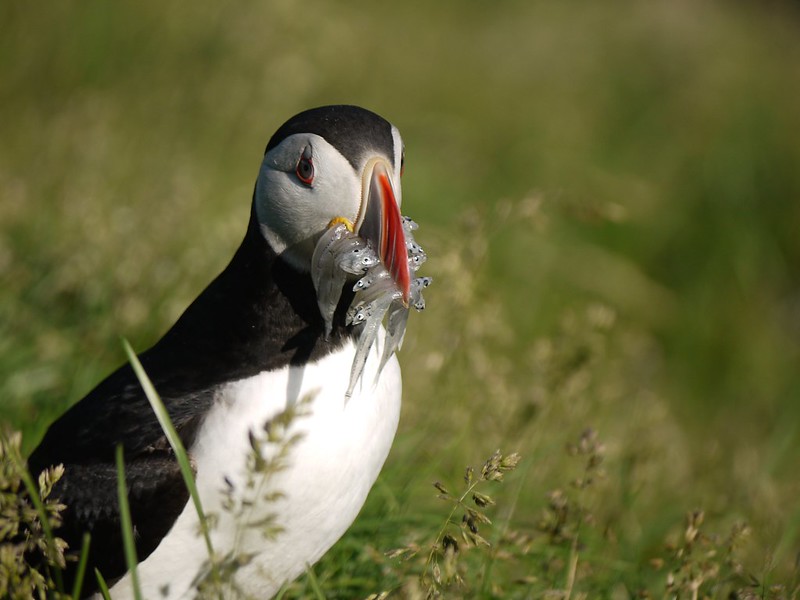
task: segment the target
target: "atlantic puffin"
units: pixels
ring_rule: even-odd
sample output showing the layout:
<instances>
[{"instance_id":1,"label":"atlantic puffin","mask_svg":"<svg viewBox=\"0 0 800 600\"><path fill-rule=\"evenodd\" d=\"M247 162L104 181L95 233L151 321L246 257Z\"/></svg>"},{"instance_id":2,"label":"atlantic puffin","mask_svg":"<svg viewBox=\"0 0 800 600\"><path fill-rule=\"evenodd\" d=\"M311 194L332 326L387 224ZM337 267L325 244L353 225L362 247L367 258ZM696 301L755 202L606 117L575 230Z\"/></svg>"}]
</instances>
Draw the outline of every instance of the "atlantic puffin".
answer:
<instances>
[{"instance_id":1,"label":"atlantic puffin","mask_svg":"<svg viewBox=\"0 0 800 600\"><path fill-rule=\"evenodd\" d=\"M216 554L245 556L233 583L244 595L266 599L320 558L340 538L358 514L387 457L397 429L401 402L401 373L396 356L380 356L387 335L382 326L367 359L359 385L348 395L348 379L356 350L357 327L345 319L346 309L353 298L352 283L346 284L330 325L322 318L309 271L316 240L338 218L369 239L383 235L402 245L405 236L399 213L404 146L398 129L379 115L357 106L337 105L304 110L284 123L268 141L255 186L249 222L243 241L229 263L157 343L138 357L159 393L190 457L205 511L215 516L211 534ZM117 369L51 425L27 462L34 476L51 465L64 464L65 472L52 493L66 505L63 524L55 533L77 550L85 531L91 534L88 576L83 587L86 598L96 591L91 569L97 568L110 584L113 599L132 598L131 580L123 556L116 482L115 447L123 447L142 594L147 599L193 597L198 574L209 557L198 531L198 518L180 474L176 459L129 363ZM302 400L307 405L290 425L294 440L281 471L270 474L268 502L256 499L243 524L224 505L248 493L248 461L254 439L264 435L271 420ZM389 261L385 241L379 257L406 300L410 283L400 261ZM268 537L255 524L271 518L280 530Z\"/></svg>"}]
</instances>

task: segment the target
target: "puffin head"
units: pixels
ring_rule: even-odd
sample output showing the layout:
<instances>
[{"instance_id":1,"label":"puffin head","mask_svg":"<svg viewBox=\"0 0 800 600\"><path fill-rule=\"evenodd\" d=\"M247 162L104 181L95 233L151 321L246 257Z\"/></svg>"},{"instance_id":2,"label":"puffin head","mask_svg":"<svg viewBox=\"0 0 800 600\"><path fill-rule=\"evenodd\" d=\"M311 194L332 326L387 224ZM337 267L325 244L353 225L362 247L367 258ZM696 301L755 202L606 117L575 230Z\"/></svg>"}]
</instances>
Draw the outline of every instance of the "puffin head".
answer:
<instances>
[{"instance_id":1,"label":"puffin head","mask_svg":"<svg viewBox=\"0 0 800 600\"><path fill-rule=\"evenodd\" d=\"M308 272L316 243L327 228L342 222L371 244L407 299L410 282L404 233L400 214L403 144L398 129L377 114L356 106L336 105L311 109L295 115L280 127L269 141L260 169L254 196L254 212L262 235L275 253L298 271Z\"/></svg>"}]
</instances>

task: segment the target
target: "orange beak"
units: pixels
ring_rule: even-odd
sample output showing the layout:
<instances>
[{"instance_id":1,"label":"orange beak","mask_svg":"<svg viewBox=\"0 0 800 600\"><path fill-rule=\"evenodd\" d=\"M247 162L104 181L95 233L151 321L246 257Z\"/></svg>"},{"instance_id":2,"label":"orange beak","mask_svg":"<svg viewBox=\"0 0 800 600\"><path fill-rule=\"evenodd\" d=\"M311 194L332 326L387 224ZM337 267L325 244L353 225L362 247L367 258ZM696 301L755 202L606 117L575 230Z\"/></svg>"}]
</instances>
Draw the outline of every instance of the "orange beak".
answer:
<instances>
[{"instance_id":1,"label":"orange beak","mask_svg":"<svg viewBox=\"0 0 800 600\"><path fill-rule=\"evenodd\" d=\"M408 307L410 291L410 275L405 236L400 213L388 166L384 161L377 160L366 170L364 192L366 196L366 209L362 208L363 216L358 232L360 236L370 241L378 253L383 264L388 271L401 292L404 306Z\"/></svg>"}]
</instances>

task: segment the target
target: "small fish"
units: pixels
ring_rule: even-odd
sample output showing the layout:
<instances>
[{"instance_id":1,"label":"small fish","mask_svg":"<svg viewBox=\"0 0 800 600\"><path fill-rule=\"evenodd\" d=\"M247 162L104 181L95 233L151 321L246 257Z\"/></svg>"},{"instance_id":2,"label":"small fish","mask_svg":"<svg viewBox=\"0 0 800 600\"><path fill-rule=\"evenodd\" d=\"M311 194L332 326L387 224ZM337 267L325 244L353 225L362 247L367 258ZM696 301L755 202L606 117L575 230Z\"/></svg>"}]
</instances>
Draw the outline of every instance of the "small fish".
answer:
<instances>
[{"instance_id":1,"label":"small fish","mask_svg":"<svg viewBox=\"0 0 800 600\"><path fill-rule=\"evenodd\" d=\"M311 272L312 281L316 291L318 306L325 324L325 336L327 340L332 330L333 317L345 283L349 275L363 274L371 267L380 263L379 259L370 244L349 230L345 224L338 223L323 234L318 242L312 255Z\"/></svg>"},{"instance_id":2,"label":"small fish","mask_svg":"<svg viewBox=\"0 0 800 600\"><path fill-rule=\"evenodd\" d=\"M387 312L387 332L380 364L378 371L378 376L385 365L394 353L401 349L407 323L409 311L401 302L394 302L390 306Z\"/></svg>"},{"instance_id":3,"label":"small fish","mask_svg":"<svg viewBox=\"0 0 800 600\"><path fill-rule=\"evenodd\" d=\"M378 375L392 355L401 348L410 308L402 303L402 293L370 243L351 231L344 223L336 223L322 235L316 246L312 257L311 274L320 312L324 320L326 340L330 336L334 314L346 282L359 277L352 286L355 296L345 315L346 324L360 329L358 336L346 397L350 397L361 378L369 353L377 338L381 324L386 320L386 336L378 371ZM418 224L404 215L402 219L409 267L412 276L427 259L427 254L415 240L412 232L418 230ZM409 301L409 305L419 311L426 307L421 291L432 283L431 277L412 278Z\"/></svg>"},{"instance_id":4,"label":"small fish","mask_svg":"<svg viewBox=\"0 0 800 600\"><path fill-rule=\"evenodd\" d=\"M356 316L362 323L362 328L356 346L356 351L351 371L350 379L346 393L346 399L351 397L356 385L360 379L370 351L377 337L380 326L389 307L397 299L388 294L379 296L371 302L364 305L363 310L358 310ZM398 297L402 294L397 290Z\"/></svg>"},{"instance_id":5,"label":"small fish","mask_svg":"<svg viewBox=\"0 0 800 600\"><path fill-rule=\"evenodd\" d=\"M402 225L407 236L411 231L416 231L419 227L417 223L407 216L402 216L401 219Z\"/></svg>"},{"instance_id":6,"label":"small fish","mask_svg":"<svg viewBox=\"0 0 800 600\"><path fill-rule=\"evenodd\" d=\"M429 277L422 277L420 278L415 278L412 282L410 292L410 303L416 310L421 311L425 309L425 302L422 296L422 290L430 285L433 279Z\"/></svg>"},{"instance_id":7,"label":"small fish","mask_svg":"<svg viewBox=\"0 0 800 600\"><path fill-rule=\"evenodd\" d=\"M378 256L372 248L370 243L359 237L344 237L333 242L330 249L334 256L334 260L338 268L350 274L359 275L366 273L370 268L380 263ZM353 236L356 234L349 234Z\"/></svg>"},{"instance_id":8,"label":"small fish","mask_svg":"<svg viewBox=\"0 0 800 600\"><path fill-rule=\"evenodd\" d=\"M362 278L357 281L353 287L353 291L357 292L368 288L375 283L386 278L390 278L390 274L385 268L381 269L375 269L373 268L368 270L366 274Z\"/></svg>"}]
</instances>

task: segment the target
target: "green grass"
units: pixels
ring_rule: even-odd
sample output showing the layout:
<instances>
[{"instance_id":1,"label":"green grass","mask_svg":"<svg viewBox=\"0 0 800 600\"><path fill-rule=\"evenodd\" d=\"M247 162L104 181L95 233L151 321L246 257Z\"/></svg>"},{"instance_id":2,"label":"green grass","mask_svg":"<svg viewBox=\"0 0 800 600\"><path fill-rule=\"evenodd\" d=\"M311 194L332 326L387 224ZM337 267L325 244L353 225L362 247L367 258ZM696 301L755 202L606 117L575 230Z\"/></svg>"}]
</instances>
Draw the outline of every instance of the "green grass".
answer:
<instances>
[{"instance_id":1,"label":"green grass","mask_svg":"<svg viewBox=\"0 0 800 600\"><path fill-rule=\"evenodd\" d=\"M23 431L30 451L49 422L125 359L119 335L141 351L153 342L226 263L243 235L255 173L267 138L286 117L308 106L344 101L370 107L398 124L406 142L405 211L421 224L417 238L430 254L424 271L435 278L424 313L412 315L401 357L405 387L400 432L380 480L353 529L314 569L316 584L327 597L358 597L403 585L420 565L384 558L387 550L432 542L449 512L430 484L436 480L456 491L466 464L479 465L497 448L524 456L521 465L493 495L492 562L464 557L473 595L535 596L570 588L572 597L629 597L644 589L665 596L667 575L725 554L726 536L738 522L748 522L750 534L735 556L768 594L772 584L797 590L800 508L800 147L800 17L790 4L618 3L591 4L412 2L380 7L365 3L250 3L184 10L148 0L110 4L95 1L45 6L11 2L0 5L0 277L0 419ZM590 426L604 443L603 476L583 491L569 485L584 472L583 458L564 451ZM551 537L554 489L592 518L581 527L575 568L571 540ZM703 509L702 540L686 548L687 512ZM313 585L304 579L286 593L313 595ZM721 563L717 582L732 571ZM700 593L722 596L706 583ZM682 566L676 553L696 557Z\"/></svg>"},{"instance_id":2,"label":"green grass","mask_svg":"<svg viewBox=\"0 0 800 600\"><path fill-rule=\"evenodd\" d=\"M134 531L132 523L125 475L124 456L124 450L121 444L117 446L115 456L117 472L117 482L121 529L126 565L131 577L131 587L134 600L143 600L137 570L138 561L134 538Z\"/></svg>"}]
</instances>

